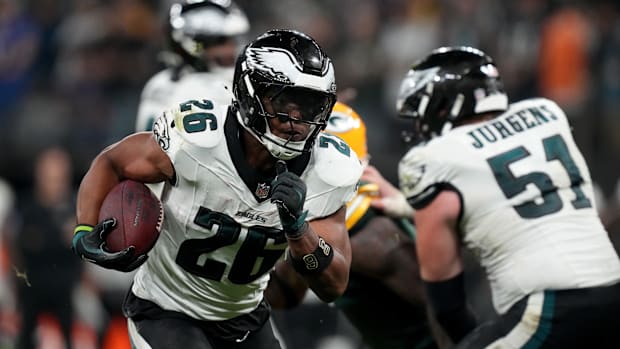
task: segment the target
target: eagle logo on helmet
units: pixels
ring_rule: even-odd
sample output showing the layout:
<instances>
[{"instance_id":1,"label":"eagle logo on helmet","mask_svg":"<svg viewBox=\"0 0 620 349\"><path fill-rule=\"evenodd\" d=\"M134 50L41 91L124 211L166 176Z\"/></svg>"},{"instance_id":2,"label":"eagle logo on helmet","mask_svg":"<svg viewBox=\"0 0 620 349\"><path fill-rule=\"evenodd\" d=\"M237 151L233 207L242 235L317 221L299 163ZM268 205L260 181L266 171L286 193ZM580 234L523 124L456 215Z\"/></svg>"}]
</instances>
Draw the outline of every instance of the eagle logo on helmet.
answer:
<instances>
[{"instance_id":1,"label":"eagle logo on helmet","mask_svg":"<svg viewBox=\"0 0 620 349\"><path fill-rule=\"evenodd\" d=\"M291 83L291 77L302 72L302 68L299 64L289 52L283 49L263 47L256 48L247 48L247 61L248 67L265 72L278 81L285 83ZM297 71L293 70L295 67Z\"/></svg>"}]
</instances>

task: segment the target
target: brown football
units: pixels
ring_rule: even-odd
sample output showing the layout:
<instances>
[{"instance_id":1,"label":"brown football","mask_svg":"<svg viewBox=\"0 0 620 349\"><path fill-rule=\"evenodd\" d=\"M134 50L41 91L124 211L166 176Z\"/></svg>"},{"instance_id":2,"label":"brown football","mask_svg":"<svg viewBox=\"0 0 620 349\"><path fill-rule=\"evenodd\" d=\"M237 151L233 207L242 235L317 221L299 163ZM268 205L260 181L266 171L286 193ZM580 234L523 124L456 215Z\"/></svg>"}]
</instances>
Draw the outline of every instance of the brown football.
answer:
<instances>
[{"instance_id":1,"label":"brown football","mask_svg":"<svg viewBox=\"0 0 620 349\"><path fill-rule=\"evenodd\" d=\"M160 201L147 186L142 183L131 180L124 180L114 187L105 198L99 213L99 221L109 218L116 218L116 225L106 238L106 246L109 251L116 252L131 246L135 246L135 255L145 254L154 246L158 238L163 220L163 208Z\"/></svg>"}]
</instances>

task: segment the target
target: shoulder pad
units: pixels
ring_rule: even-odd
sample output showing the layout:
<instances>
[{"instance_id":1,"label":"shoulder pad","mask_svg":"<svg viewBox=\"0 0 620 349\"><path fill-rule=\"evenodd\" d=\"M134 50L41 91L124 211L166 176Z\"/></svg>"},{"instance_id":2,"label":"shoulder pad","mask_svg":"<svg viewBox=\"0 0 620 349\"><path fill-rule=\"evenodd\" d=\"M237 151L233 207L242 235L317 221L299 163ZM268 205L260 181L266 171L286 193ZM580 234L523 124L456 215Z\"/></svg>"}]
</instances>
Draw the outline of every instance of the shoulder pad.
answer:
<instances>
[{"instance_id":1,"label":"shoulder pad","mask_svg":"<svg viewBox=\"0 0 620 349\"><path fill-rule=\"evenodd\" d=\"M174 109L172 126L176 133L186 142L198 147L205 148L209 148L214 146L220 142L224 134L223 129L228 106L206 99L200 100L189 100L179 104L178 109Z\"/></svg>"},{"instance_id":2,"label":"shoulder pad","mask_svg":"<svg viewBox=\"0 0 620 349\"><path fill-rule=\"evenodd\" d=\"M534 108L536 109L540 109L546 114L552 115L553 118L558 120L563 123L568 124L569 122L566 115L562 109L558 105L558 104L551 100L546 98L538 97L540 98L531 98L516 102L510 105L509 108L503 115L510 115L518 112L522 110L530 109Z\"/></svg>"},{"instance_id":3,"label":"shoulder pad","mask_svg":"<svg viewBox=\"0 0 620 349\"><path fill-rule=\"evenodd\" d=\"M354 152L343 140L336 136L325 133L320 133L315 143L314 147L315 169L319 178L326 183L333 186L346 186L355 185L359 180L363 169L361 163Z\"/></svg>"},{"instance_id":4,"label":"shoulder pad","mask_svg":"<svg viewBox=\"0 0 620 349\"><path fill-rule=\"evenodd\" d=\"M202 101L204 99L208 99L214 104L230 104L233 98L229 82L217 76L210 73L194 73L183 76L179 81L170 99L177 103L192 100Z\"/></svg>"},{"instance_id":5,"label":"shoulder pad","mask_svg":"<svg viewBox=\"0 0 620 349\"><path fill-rule=\"evenodd\" d=\"M504 114L512 113L518 110L527 108L532 107L541 107L547 108L552 111L556 115L564 115L564 113L558 105L553 101L549 99L541 97L531 98L523 100L510 104L509 108Z\"/></svg>"},{"instance_id":6,"label":"shoulder pad","mask_svg":"<svg viewBox=\"0 0 620 349\"><path fill-rule=\"evenodd\" d=\"M411 149L400 161L398 169L400 187L403 193L409 202L415 208L417 202L425 199L435 189L438 184L449 180L446 175L444 167L441 162L433 161L436 157L428 156L425 150L426 146L422 145Z\"/></svg>"},{"instance_id":7,"label":"shoulder pad","mask_svg":"<svg viewBox=\"0 0 620 349\"><path fill-rule=\"evenodd\" d=\"M141 99L158 99L168 100L170 91L172 91L175 84L171 79L171 71L168 69L159 72L152 76L146 83L141 93Z\"/></svg>"}]
</instances>

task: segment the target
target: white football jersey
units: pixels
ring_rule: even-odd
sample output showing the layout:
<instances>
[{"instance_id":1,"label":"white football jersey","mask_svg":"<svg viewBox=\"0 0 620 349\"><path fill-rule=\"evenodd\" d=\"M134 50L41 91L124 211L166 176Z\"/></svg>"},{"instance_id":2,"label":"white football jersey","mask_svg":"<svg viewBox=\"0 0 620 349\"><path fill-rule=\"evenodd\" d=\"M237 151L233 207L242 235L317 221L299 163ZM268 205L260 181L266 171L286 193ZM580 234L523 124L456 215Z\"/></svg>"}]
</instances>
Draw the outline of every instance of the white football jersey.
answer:
<instances>
[{"instance_id":1,"label":"white football jersey","mask_svg":"<svg viewBox=\"0 0 620 349\"><path fill-rule=\"evenodd\" d=\"M148 81L142 92L136 122L136 132L152 130L154 121L165 111L178 108L180 103L190 100L200 100L205 96L209 96L210 100L228 104L233 97L231 88L234 68L220 68L211 72L197 72L187 66L179 74L178 80L172 80L173 69L167 69L159 72ZM163 183L146 184L157 197L161 196L163 188Z\"/></svg>"},{"instance_id":2,"label":"white football jersey","mask_svg":"<svg viewBox=\"0 0 620 349\"><path fill-rule=\"evenodd\" d=\"M181 105L178 111L164 114L157 120L153 131L158 142L171 159L176 172L175 183L167 183L163 193L164 221L161 234L147 261L137 272L132 290L138 297L153 301L164 309L184 313L196 319L218 321L232 318L253 311L261 301L269 278L269 273L278 259L282 258L287 246L276 207L269 199L271 178L264 178L247 165L239 136L243 131L235 116L228 112L228 104L207 100L193 100ZM308 221L333 214L354 196L362 168L354 152L340 138L320 133L310 154L301 155L287 162L288 169L300 175L308 187L304 209L308 211Z\"/></svg>"},{"instance_id":3,"label":"white football jersey","mask_svg":"<svg viewBox=\"0 0 620 349\"><path fill-rule=\"evenodd\" d=\"M199 100L207 95L211 100L220 99L224 103L229 103L232 98L232 83L234 68L220 68L211 72L196 72L187 66L180 72L177 80L172 80L173 69L165 69L156 74L146 83L141 95L136 122L136 132L152 130L153 122L166 110L177 109L179 104L192 99Z\"/></svg>"},{"instance_id":4,"label":"white football jersey","mask_svg":"<svg viewBox=\"0 0 620 349\"><path fill-rule=\"evenodd\" d=\"M452 188L458 192L462 201L462 215L459 225L464 242L479 258L490 280L495 308L500 314L525 295L541 290L580 288L612 284L620 280L620 263L595 209L591 178L585 160L575 144L566 116L554 102L539 98L512 104L507 112L492 120L458 127L447 133L409 151L399 164L400 188L414 206L423 206L438 188Z\"/></svg>"}]
</instances>

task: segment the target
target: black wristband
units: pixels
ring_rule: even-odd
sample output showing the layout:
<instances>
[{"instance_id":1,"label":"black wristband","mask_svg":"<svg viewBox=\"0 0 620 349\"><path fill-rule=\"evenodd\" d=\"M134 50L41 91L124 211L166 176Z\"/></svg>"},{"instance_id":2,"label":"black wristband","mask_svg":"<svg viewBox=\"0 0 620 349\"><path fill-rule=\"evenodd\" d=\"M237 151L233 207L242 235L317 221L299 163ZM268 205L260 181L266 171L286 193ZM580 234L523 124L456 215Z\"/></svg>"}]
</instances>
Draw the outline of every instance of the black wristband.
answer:
<instances>
[{"instance_id":1,"label":"black wristband","mask_svg":"<svg viewBox=\"0 0 620 349\"><path fill-rule=\"evenodd\" d=\"M314 252L305 255L300 259L294 258L290 253L290 248L288 253L288 257L294 269L299 273L305 275L318 274L328 267L332 260L334 255L333 249L323 238L319 237L319 242L317 247Z\"/></svg>"}]
</instances>

